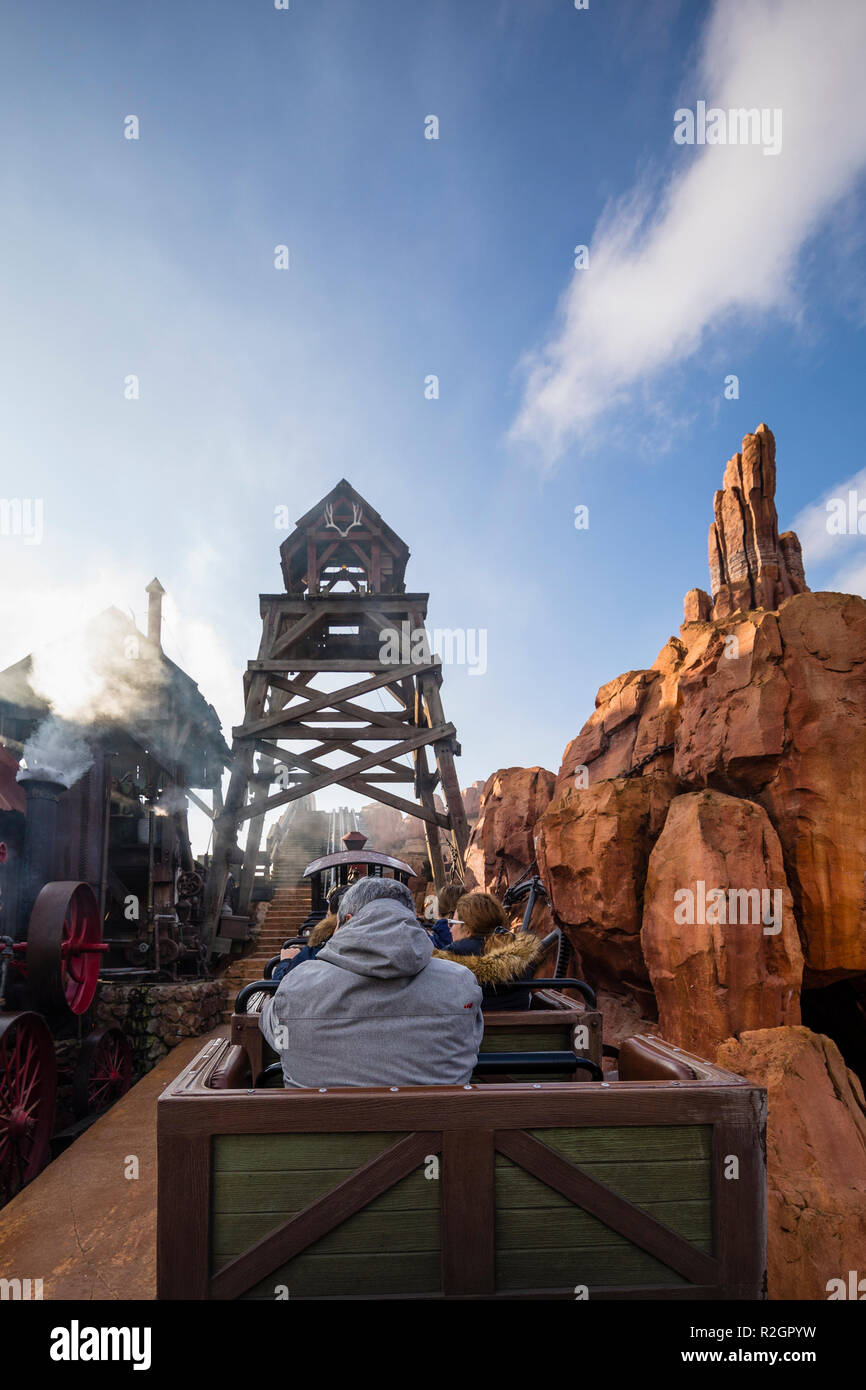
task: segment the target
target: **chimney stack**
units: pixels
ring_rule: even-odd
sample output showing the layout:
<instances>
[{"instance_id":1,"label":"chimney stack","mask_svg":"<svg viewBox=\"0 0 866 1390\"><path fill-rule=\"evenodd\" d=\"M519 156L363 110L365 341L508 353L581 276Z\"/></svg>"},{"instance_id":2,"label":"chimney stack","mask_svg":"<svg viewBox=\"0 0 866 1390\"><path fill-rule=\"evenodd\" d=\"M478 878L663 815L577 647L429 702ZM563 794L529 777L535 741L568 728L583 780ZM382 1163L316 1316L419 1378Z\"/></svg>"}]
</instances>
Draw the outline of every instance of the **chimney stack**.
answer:
<instances>
[{"instance_id":1,"label":"chimney stack","mask_svg":"<svg viewBox=\"0 0 866 1390\"><path fill-rule=\"evenodd\" d=\"M161 650L162 604L162 598L165 591L158 578L154 578L146 589L148 596L147 639Z\"/></svg>"}]
</instances>

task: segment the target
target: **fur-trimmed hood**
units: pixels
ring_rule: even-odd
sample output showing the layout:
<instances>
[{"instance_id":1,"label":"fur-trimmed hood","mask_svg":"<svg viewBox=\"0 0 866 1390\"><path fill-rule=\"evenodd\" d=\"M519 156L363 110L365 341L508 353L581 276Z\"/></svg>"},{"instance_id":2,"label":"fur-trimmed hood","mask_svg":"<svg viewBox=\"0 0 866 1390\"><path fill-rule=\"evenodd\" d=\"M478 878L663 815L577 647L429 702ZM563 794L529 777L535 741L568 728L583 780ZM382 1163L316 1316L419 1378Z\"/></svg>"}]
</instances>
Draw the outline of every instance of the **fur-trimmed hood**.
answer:
<instances>
[{"instance_id":1,"label":"fur-trimmed hood","mask_svg":"<svg viewBox=\"0 0 866 1390\"><path fill-rule=\"evenodd\" d=\"M453 961L470 969L483 989L494 989L509 985L525 977L531 966L537 963L543 953L540 939L531 932L520 931L511 933L496 933L490 936L487 947L482 954L461 954L438 949L434 953L435 957Z\"/></svg>"},{"instance_id":2,"label":"fur-trimmed hood","mask_svg":"<svg viewBox=\"0 0 866 1390\"><path fill-rule=\"evenodd\" d=\"M329 914L324 918L312 929L306 944L311 950L321 946L331 938L337 928L337 919L335 915Z\"/></svg>"}]
</instances>

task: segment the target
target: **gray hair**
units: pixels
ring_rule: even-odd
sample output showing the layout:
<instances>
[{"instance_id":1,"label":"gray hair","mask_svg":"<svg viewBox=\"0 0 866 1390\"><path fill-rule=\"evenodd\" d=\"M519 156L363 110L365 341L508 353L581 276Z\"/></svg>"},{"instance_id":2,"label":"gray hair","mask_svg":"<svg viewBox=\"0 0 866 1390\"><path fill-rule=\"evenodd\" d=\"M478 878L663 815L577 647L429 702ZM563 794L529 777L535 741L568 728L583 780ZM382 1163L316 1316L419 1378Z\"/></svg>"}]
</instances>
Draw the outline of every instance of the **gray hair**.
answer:
<instances>
[{"instance_id":1,"label":"gray hair","mask_svg":"<svg viewBox=\"0 0 866 1390\"><path fill-rule=\"evenodd\" d=\"M338 926L342 925L348 917L354 915L370 902L379 899L394 899L415 913L415 904L414 899L407 885L395 879L376 876L365 876L353 884L345 893L340 901L337 913Z\"/></svg>"}]
</instances>

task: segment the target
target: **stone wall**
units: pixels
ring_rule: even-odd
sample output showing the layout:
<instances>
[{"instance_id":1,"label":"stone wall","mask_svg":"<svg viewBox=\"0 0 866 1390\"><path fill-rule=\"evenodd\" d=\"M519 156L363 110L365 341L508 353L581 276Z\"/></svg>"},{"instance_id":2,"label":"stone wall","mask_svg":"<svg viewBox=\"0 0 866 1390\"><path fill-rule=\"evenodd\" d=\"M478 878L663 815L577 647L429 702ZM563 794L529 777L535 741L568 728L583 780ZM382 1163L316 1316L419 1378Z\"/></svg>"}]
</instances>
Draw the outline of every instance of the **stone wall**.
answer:
<instances>
[{"instance_id":1,"label":"stone wall","mask_svg":"<svg viewBox=\"0 0 866 1390\"><path fill-rule=\"evenodd\" d=\"M221 980L192 980L184 982L120 984L104 984L100 986L95 1007L94 1027L117 1025L127 1034L133 1051L133 1075L136 1080L154 1067L170 1050L184 1039L210 1032L220 1021L226 998L226 986Z\"/></svg>"}]
</instances>

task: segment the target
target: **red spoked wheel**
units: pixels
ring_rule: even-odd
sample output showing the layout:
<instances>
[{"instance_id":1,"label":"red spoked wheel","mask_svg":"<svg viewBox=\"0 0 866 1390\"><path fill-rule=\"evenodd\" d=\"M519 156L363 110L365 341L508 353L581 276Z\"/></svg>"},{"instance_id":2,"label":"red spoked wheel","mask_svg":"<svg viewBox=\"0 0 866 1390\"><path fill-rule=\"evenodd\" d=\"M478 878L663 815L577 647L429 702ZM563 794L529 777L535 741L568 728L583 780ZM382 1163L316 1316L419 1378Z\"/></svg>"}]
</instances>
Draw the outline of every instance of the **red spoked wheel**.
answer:
<instances>
[{"instance_id":1,"label":"red spoked wheel","mask_svg":"<svg viewBox=\"0 0 866 1390\"><path fill-rule=\"evenodd\" d=\"M73 1081L73 1106L76 1117L81 1119L90 1114L98 1114L110 1107L128 1091L131 1083L131 1045L122 1030L114 1027L94 1030L83 1043Z\"/></svg>"},{"instance_id":2,"label":"red spoked wheel","mask_svg":"<svg viewBox=\"0 0 866 1390\"><path fill-rule=\"evenodd\" d=\"M50 1141L53 1129L56 1091L56 1064L52 1037L44 1021L34 1012L0 1014L0 1208L41 1171L48 1159Z\"/></svg>"},{"instance_id":3,"label":"red spoked wheel","mask_svg":"<svg viewBox=\"0 0 866 1390\"><path fill-rule=\"evenodd\" d=\"M102 941L102 927L98 901L89 884L75 881L57 881L46 884L37 896L28 925L26 959L28 997L36 1007L49 1013L67 1008L76 1016L85 1013L92 1002L97 986L102 954L107 948Z\"/></svg>"}]
</instances>

